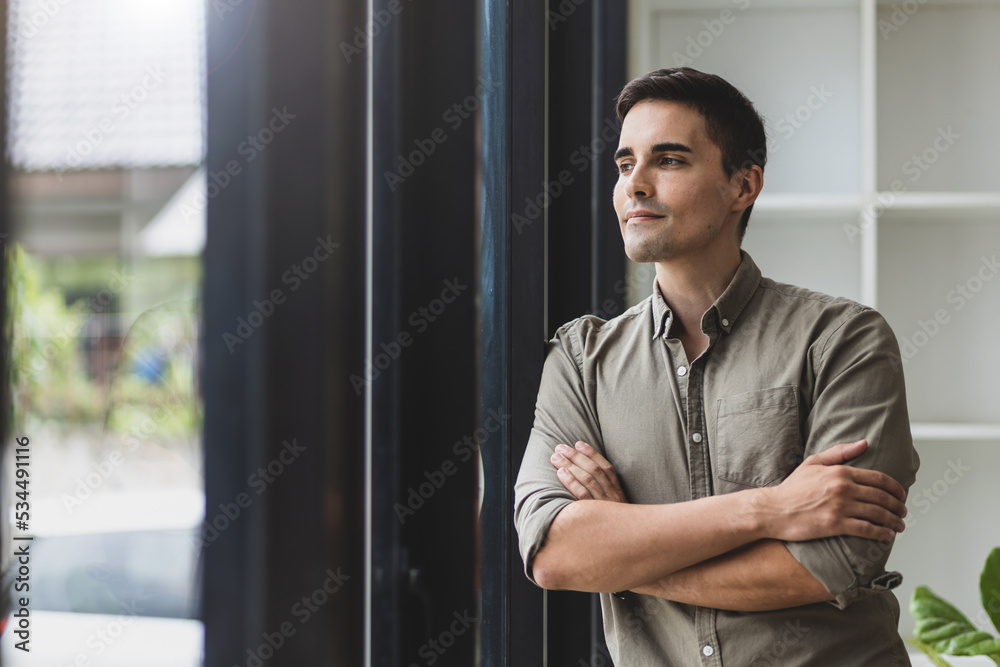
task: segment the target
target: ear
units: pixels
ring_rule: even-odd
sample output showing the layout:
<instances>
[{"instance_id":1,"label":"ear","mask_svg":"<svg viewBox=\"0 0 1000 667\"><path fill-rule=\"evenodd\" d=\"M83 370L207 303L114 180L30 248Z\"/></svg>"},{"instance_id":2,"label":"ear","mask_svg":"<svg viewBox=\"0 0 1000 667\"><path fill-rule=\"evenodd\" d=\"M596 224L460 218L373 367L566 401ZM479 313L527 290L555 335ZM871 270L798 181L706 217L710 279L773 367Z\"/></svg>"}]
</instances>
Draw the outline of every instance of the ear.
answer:
<instances>
[{"instance_id":1,"label":"ear","mask_svg":"<svg viewBox=\"0 0 1000 667\"><path fill-rule=\"evenodd\" d=\"M761 191L763 186L763 173L761 167L754 165L750 165L739 172L733 175L734 183L738 188L738 194L736 199L733 204L733 210L744 210L755 202Z\"/></svg>"}]
</instances>

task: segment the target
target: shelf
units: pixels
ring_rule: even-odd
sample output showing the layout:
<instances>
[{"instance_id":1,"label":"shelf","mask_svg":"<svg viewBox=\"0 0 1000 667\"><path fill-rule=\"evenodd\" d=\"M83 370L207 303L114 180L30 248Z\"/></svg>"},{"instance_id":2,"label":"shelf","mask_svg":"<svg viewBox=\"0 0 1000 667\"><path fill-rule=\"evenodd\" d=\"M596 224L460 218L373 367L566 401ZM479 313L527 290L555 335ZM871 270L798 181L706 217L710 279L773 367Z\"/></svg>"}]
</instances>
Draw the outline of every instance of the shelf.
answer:
<instances>
[{"instance_id":1,"label":"shelf","mask_svg":"<svg viewBox=\"0 0 1000 667\"><path fill-rule=\"evenodd\" d=\"M956 441L989 441L1000 442L1000 423L963 424L957 423L911 423L911 432L914 439L924 441L942 441L942 444L952 444Z\"/></svg>"},{"instance_id":2,"label":"shelf","mask_svg":"<svg viewBox=\"0 0 1000 667\"><path fill-rule=\"evenodd\" d=\"M798 193L762 193L755 204L752 218L760 213L780 215L784 214L833 215L856 215L862 206L862 200L859 195L851 194Z\"/></svg>"},{"instance_id":3,"label":"shelf","mask_svg":"<svg viewBox=\"0 0 1000 667\"><path fill-rule=\"evenodd\" d=\"M879 194L883 201L891 201L890 209L894 211L917 211L921 210L947 212L954 211L976 211L1000 213L1000 192L884 192Z\"/></svg>"}]
</instances>

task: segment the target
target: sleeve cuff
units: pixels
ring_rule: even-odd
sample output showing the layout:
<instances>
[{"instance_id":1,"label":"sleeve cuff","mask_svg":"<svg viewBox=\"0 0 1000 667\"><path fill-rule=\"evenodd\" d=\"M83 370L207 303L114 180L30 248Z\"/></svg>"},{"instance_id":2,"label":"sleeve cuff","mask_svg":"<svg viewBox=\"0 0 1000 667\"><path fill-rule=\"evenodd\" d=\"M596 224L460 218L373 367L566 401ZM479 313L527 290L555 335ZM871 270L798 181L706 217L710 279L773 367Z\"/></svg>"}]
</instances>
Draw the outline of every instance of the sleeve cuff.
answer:
<instances>
[{"instance_id":1,"label":"sleeve cuff","mask_svg":"<svg viewBox=\"0 0 1000 667\"><path fill-rule=\"evenodd\" d=\"M868 583L863 582L850 563L850 558L840 539L835 537L801 542L784 542L793 557L811 573L828 591L835 598L829 602L839 609L844 609L853 602L870 595L884 593L897 587L902 581L902 575L898 572L884 571L871 577Z\"/></svg>"},{"instance_id":2,"label":"sleeve cuff","mask_svg":"<svg viewBox=\"0 0 1000 667\"><path fill-rule=\"evenodd\" d=\"M533 559L544 544L547 533L557 514L574 500L564 498L550 499L521 520L517 522L517 529L521 554L527 578L534 584L538 585L533 575L532 568Z\"/></svg>"}]
</instances>

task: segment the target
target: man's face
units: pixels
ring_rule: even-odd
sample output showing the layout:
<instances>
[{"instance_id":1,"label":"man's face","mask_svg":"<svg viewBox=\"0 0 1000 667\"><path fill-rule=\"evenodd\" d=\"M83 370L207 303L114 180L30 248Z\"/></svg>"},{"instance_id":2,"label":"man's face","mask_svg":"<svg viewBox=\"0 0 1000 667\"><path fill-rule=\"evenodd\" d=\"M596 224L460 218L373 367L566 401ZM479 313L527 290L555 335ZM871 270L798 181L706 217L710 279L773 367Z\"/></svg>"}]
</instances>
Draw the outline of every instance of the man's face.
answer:
<instances>
[{"instance_id":1,"label":"man's face","mask_svg":"<svg viewBox=\"0 0 1000 667\"><path fill-rule=\"evenodd\" d=\"M686 257L693 259L714 257L731 243L738 245L735 232L741 212L734 211L733 203L739 192L739 174L727 178L723 169L720 149L707 136L701 114L684 104L659 100L645 100L634 105L624 117L616 159L619 175L614 191L614 201L628 257L636 262L653 262Z\"/></svg>"}]
</instances>

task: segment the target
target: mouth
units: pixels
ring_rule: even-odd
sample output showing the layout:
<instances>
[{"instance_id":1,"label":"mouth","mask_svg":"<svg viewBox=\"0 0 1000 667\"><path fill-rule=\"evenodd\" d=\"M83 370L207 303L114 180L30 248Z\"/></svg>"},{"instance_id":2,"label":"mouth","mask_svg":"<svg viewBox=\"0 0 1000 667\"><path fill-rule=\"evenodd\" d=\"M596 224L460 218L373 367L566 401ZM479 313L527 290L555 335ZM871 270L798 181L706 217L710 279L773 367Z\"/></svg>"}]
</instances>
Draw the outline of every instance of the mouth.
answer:
<instances>
[{"instance_id":1,"label":"mouth","mask_svg":"<svg viewBox=\"0 0 1000 667\"><path fill-rule=\"evenodd\" d=\"M626 222L640 224L653 221L664 217L665 216L646 210L642 209L640 210L630 211L626 217Z\"/></svg>"}]
</instances>

